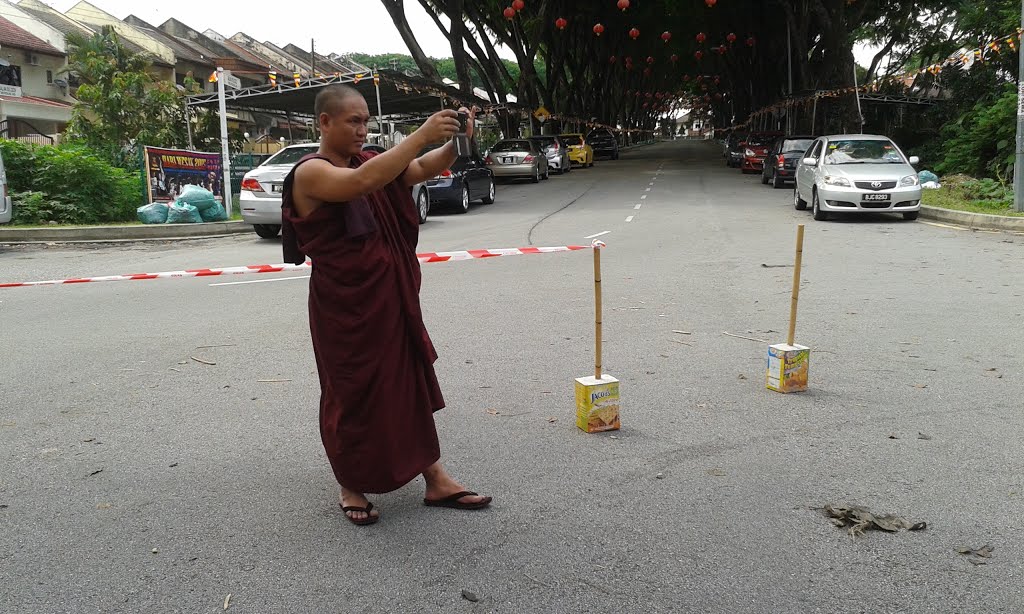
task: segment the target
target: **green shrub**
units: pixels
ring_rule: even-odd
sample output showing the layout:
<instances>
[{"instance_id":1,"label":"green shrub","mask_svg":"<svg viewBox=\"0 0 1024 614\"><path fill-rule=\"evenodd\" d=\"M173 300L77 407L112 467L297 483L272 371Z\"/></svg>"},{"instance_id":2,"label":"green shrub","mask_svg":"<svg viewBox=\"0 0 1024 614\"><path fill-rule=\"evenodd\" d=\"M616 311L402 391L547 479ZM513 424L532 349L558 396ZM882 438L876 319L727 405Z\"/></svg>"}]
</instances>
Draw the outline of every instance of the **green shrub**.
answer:
<instances>
[{"instance_id":1,"label":"green shrub","mask_svg":"<svg viewBox=\"0 0 1024 614\"><path fill-rule=\"evenodd\" d=\"M141 176L110 165L90 150L80 145L40 146L0 138L0 152L3 156L11 192L18 193L19 198L12 198L14 223L45 223L52 221L68 224L90 224L131 221L135 219L135 209L142 204L143 186Z\"/></svg>"}]
</instances>

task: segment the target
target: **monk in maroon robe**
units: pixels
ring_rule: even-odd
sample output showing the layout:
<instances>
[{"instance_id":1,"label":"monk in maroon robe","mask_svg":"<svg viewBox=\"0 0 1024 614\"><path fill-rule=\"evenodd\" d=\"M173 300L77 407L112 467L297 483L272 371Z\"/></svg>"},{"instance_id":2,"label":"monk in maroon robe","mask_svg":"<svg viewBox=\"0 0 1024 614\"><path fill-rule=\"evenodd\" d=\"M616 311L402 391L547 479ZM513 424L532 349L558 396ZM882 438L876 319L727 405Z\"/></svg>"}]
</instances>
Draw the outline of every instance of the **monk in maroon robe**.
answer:
<instances>
[{"instance_id":1,"label":"monk in maroon robe","mask_svg":"<svg viewBox=\"0 0 1024 614\"><path fill-rule=\"evenodd\" d=\"M492 500L468 490L449 476L440 464L440 448L432 414L445 406L433 366L437 355L423 322L419 298L421 271L415 252L419 230L419 214L411 196L411 187L446 170L457 160L453 142L417 158L423 147L449 139L461 129L457 113L448 109L432 115L419 129L385 154L362 152L370 116L365 99L351 86L330 86L316 96L315 111L322 136L319 151L300 160L284 182L282 209L283 241L286 262L302 263L308 255L313 263L308 302L311 337L321 385L320 435L335 476L341 487L340 506L354 524L373 524L380 516L364 494L392 492L422 474L426 482L425 505L463 509L482 509ZM466 131L472 137L472 113Z\"/></svg>"}]
</instances>

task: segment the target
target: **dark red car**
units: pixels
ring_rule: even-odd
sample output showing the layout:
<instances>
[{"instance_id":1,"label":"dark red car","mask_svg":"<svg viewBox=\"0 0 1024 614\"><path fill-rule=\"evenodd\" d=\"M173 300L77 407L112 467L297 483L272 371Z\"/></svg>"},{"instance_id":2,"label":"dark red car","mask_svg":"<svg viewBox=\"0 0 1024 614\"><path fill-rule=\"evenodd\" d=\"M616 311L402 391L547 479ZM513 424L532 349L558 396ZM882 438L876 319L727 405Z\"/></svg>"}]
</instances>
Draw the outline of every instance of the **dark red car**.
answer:
<instances>
[{"instance_id":1,"label":"dark red car","mask_svg":"<svg viewBox=\"0 0 1024 614\"><path fill-rule=\"evenodd\" d=\"M769 149L777 137L782 135L775 133L751 133L740 147L743 155L741 169L744 174L755 173L760 173L764 170L764 165Z\"/></svg>"}]
</instances>

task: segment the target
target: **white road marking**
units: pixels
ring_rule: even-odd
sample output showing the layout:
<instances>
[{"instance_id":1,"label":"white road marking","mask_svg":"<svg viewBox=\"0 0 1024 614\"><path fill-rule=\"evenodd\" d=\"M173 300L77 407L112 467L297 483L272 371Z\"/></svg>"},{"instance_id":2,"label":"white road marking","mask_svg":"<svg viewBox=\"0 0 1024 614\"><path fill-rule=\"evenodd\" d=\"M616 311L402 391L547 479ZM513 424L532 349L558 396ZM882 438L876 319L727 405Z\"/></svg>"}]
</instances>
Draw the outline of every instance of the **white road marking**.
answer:
<instances>
[{"instance_id":1,"label":"white road marking","mask_svg":"<svg viewBox=\"0 0 1024 614\"><path fill-rule=\"evenodd\" d=\"M654 182L653 181L649 183L649 186L654 186Z\"/></svg>"},{"instance_id":2,"label":"white road marking","mask_svg":"<svg viewBox=\"0 0 1024 614\"><path fill-rule=\"evenodd\" d=\"M300 276L298 277L290 277L280 278L264 279L245 281L233 282L217 283L209 284L210 287L229 286L260 283L264 283L302 279L309 279L311 276Z\"/></svg>"},{"instance_id":3,"label":"white road marking","mask_svg":"<svg viewBox=\"0 0 1024 614\"><path fill-rule=\"evenodd\" d=\"M649 192L651 191L651 187L647 187L649 188L646 188L645 192Z\"/></svg>"},{"instance_id":4,"label":"white road marking","mask_svg":"<svg viewBox=\"0 0 1024 614\"><path fill-rule=\"evenodd\" d=\"M628 223L633 221L634 217L635 216L628 216L625 221Z\"/></svg>"},{"instance_id":5,"label":"white road marking","mask_svg":"<svg viewBox=\"0 0 1024 614\"><path fill-rule=\"evenodd\" d=\"M634 208L636 210L640 210L642 206L642 204L636 204Z\"/></svg>"},{"instance_id":6,"label":"white road marking","mask_svg":"<svg viewBox=\"0 0 1024 614\"><path fill-rule=\"evenodd\" d=\"M644 200L648 197L647 196L646 194L641 196L641 200Z\"/></svg>"},{"instance_id":7,"label":"white road marking","mask_svg":"<svg viewBox=\"0 0 1024 614\"><path fill-rule=\"evenodd\" d=\"M584 237L586 239L593 239L610 233L612 231L605 231L599 232L599 233Z\"/></svg>"}]
</instances>

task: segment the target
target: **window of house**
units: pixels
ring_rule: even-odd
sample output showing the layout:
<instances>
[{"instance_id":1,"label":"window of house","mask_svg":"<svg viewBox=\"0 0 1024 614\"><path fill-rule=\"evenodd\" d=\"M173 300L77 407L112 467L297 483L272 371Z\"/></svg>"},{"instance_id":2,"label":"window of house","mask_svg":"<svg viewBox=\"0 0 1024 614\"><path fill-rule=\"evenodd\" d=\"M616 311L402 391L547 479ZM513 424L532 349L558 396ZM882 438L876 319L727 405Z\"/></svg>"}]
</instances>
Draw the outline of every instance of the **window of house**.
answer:
<instances>
[{"instance_id":1,"label":"window of house","mask_svg":"<svg viewBox=\"0 0 1024 614\"><path fill-rule=\"evenodd\" d=\"M21 74L21 66L10 65L5 67L0 67L0 85L6 85L18 87L22 87Z\"/></svg>"},{"instance_id":2,"label":"window of house","mask_svg":"<svg viewBox=\"0 0 1024 614\"><path fill-rule=\"evenodd\" d=\"M53 74L52 70L47 70L46 73L47 83L52 85L53 81Z\"/></svg>"}]
</instances>

